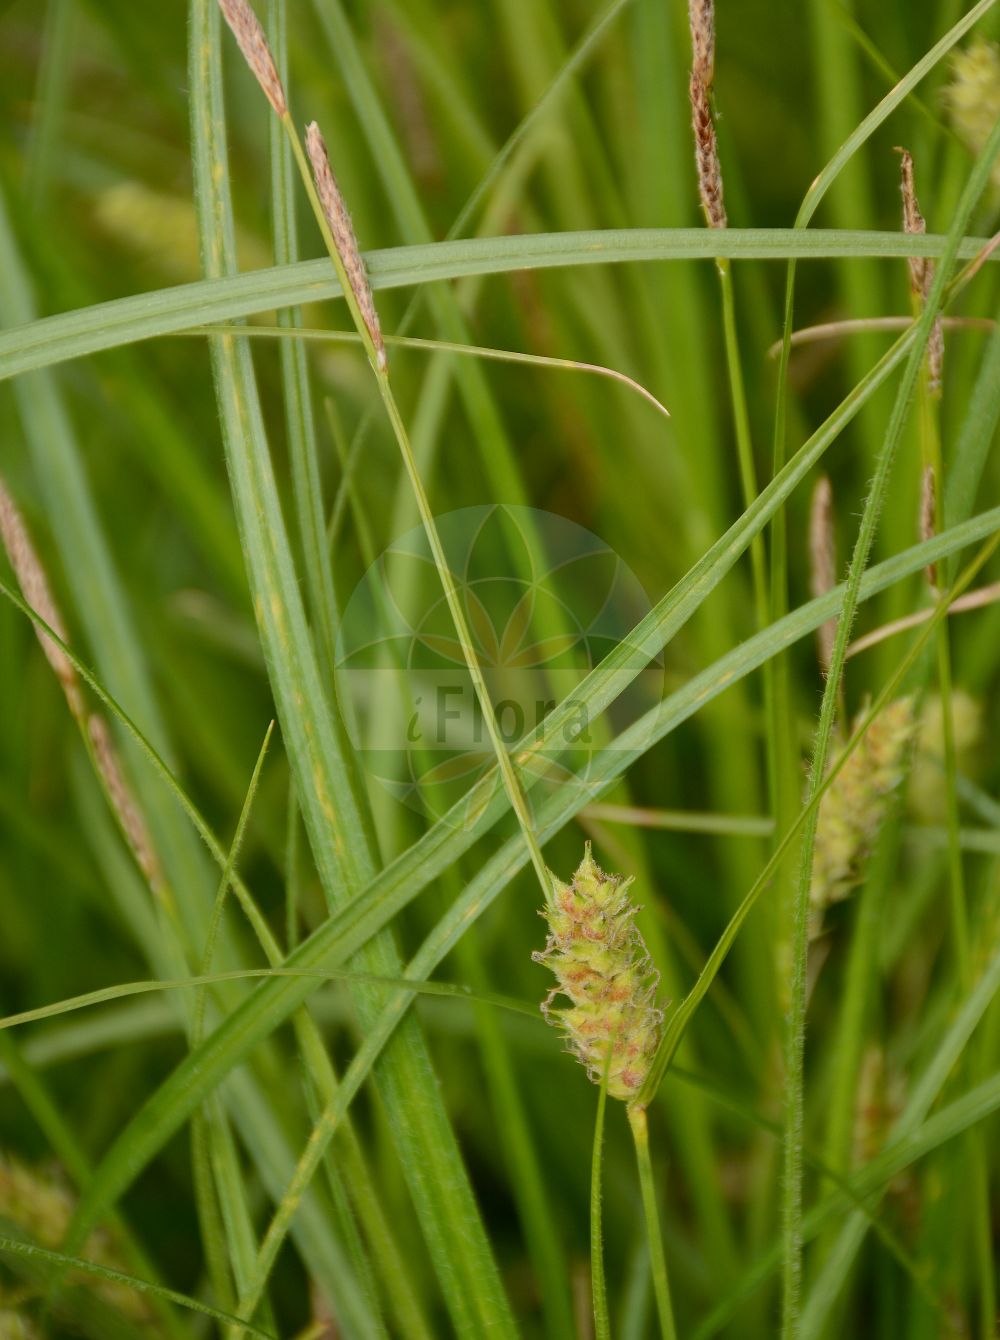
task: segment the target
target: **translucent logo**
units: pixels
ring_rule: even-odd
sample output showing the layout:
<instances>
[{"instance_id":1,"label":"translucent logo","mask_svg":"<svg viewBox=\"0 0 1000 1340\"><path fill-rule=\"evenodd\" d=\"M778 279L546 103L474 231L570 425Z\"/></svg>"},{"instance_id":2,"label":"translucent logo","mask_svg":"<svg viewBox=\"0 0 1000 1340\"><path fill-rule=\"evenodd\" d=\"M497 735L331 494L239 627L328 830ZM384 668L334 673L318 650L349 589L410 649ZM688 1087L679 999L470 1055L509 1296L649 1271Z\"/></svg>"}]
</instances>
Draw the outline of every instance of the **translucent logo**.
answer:
<instances>
[{"instance_id":1,"label":"translucent logo","mask_svg":"<svg viewBox=\"0 0 1000 1340\"><path fill-rule=\"evenodd\" d=\"M618 747L618 734L659 701L663 690L662 667L632 648L631 632L651 608L639 580L607 544L586 529L561 516L517 506L487 505L454 511L436 519L444 551L464 609L475 655L484 675L500 735L518 767L529 804L535 811L557 786L593 784L603 752ZM438 818L465 796L484 808L497 793L495 753L423 528L418 526L393 543L370 567L345 607L337 647L338 692L354 745L370 774L400 801ZM612 652L616 656L612 703L600 712L584 681Z\"/></svg>"}]
</instances>

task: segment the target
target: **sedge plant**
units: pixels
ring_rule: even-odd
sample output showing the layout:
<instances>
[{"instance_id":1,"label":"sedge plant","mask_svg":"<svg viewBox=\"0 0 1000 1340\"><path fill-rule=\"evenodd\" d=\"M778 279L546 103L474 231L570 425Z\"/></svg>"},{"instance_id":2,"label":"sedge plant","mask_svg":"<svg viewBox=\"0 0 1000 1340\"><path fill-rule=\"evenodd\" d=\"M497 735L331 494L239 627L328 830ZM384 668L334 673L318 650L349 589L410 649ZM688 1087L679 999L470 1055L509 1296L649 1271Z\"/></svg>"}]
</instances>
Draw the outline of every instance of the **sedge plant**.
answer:
<instances>
[{"instance_id":1,"label":"sedge plant","mask_svg":"<svg viewBox=\"0 0 1000 1340\"><path fill-rule=\"evenodd\" d=\"M357 1337L825 1336L990 1337L994 1332L1000 861L995 750L1000 333L997 328L996 3L828 6L770 6L766 24L735 24L731 6L610 0L590 13L541 0L442 9L431 1L191 0L188 30L174 8L50 1L0 9L0 369L3 433L0 683L8 709L0 745L0 1167L10 1194L0 1208L0 1332L15 1335ZM493 655L442 514L485 501L572 516L633 570L650 597L517 741L500 731ZM487 738L445 812L419 809L422 754L412 808L383 790L351 725L381 707L340 682L340 635L352 589L415 520L443 635ZM556 645L603 595L595 565L552 579L565 603L537 613ZM551 768L580 710L597 727L585 768ZM529 581L544 547L534 529L502 574ZM774 417L772 461L754 451Z\"/></svg>"}]
</instances>

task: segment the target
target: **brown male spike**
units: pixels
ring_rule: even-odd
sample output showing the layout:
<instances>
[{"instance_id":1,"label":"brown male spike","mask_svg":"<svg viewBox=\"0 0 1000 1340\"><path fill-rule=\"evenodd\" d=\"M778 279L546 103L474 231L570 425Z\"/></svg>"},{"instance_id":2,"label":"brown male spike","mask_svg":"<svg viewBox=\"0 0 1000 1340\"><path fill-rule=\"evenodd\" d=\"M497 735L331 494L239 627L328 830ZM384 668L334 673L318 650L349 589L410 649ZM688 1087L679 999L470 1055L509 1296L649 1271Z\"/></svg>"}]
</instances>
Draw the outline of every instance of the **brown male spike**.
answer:
<instances>
[{"instance_id":1,"label":"brown male spike","mask_svg":"<svg viewBox=\"0 0 1000 1340\"><path fill-rule=\"evenodd\" d=\"M909 235L920 235L926 233L926 223L921 211L915 189L914 169L912 156L906 148L898 147L897 151L901 156L901 192L903 203L903 220L904 232ZM942 378L943 346L942 320L939 315L935 320L928 343L927 354L928 388L935 394L940 392ZM911 257L908 262L911 280L911 290L917 304L922 306L930 291L934 276L934 264L930 259L922 257Z\"/></svg>"},{"instance_id":2,"label":"brown male spike","mask_svg":"<svg viewBox=\"0 0 1000 1340\"><path fill-rule=\"evenodd\" d=\"M0 538L19 583L26 602L48 625L63 643L68 643L68 635L60 612L56 604L44 569L29 535L21 513L4 483L0 479ZM62 648L36 624L36 633L43 650L62 687L71 711L78 720L82 717L83 708L78 675Z\"/></svg>"},{"instance_id":3,"label":"brown male spike","mask_svg":"<svg viewBox=\"0 0 1000 1340\"><path fill-rule=\"evenodd\" d=\"M220 9L236 40L246 62L278 116L284 118L288 111L285 93L267 38L257 17L247 0L219 0Z\"/></svg>"},{"instance_id":4,"label":"brown male spike","mask_svg":"<svg viewBox=\"0 0 1000 1340\"><path fill-rule=\"evenodd\" d=\"M355 302L374 349L378 370L384 370L386 366L385 346L371 289L350 216L329 161L328 151L318 124L314 121L306 127L306 147L313 169L316 187L326 220Z\"/></svg>"},{"instance_id":5,"label":"brown male spike","mask_svg":"<svg viewBox=\"0 0 1000 1340\"><path fill-rule=\"evenodd\" d=\"M714 16L714 0L689 0L689 17L692 45L692 64L689 86L700 199L709 228L723 228L727 225L716 133L711 104L711 91L714 75L715 41Z\"/></svg>"}]
</instances>

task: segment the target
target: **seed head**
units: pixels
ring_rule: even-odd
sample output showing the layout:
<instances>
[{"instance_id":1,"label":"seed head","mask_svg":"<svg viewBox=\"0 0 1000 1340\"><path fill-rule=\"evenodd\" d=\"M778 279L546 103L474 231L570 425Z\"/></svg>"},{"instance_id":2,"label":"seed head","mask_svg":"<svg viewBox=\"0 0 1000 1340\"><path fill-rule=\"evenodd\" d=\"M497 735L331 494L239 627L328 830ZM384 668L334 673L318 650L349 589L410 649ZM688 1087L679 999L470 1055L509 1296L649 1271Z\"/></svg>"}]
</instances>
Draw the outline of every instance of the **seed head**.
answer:
<instances>
[{"instance_id":1,"label":"seed head","mask_svg":"<svg viewBox=\"0 0 1000 1340\"><path fill-rule=\"evenodd\" d=\"M220 9L235 38L247 64L257 80L275 112L282 119L287 113L287 100L268 41L259 20L247 0L219 0Z\"/></svg>"},{"instance_id":2,"label":"seed head","mask_svg":"<svg viewBox=\"0 0 1000 1340\"><path fill-rule=\"evenodd\" d=\"M74 1209L73 1199L63 1180L53 1171L39 1172L4 1154L0 1154L0 1213L22 1227L43 1246L56 1247L65 1235Z\"/></svg>"},{"instance_id":3,"label":"seed head","mask_svg":"<svg viewBox=\"0 0 1000 1340\"><path fill-rule=\"evenodd\" d=\"M1000 115L1000 48L994 42L977 38L965 50L956 52L951 59L951 80L943 91L942 97L957 133L974 155L981 152ZM995 186L1000 186L1000 166L994 164L993 181Z\"/></svg>"},{"instance_id":4,"label":"seed head","mask_svg":"<svg viewBox=\"0 0 1000 1340\"><path fill-rule=\"evenodd\" d=\"M816 482L811 501L809 535L811 590L814 597L820 597L833 590L836 583L836 550L833 523L833 499L831 481L824 475ZM821 668L826 673L831 662L836 632L837 620L833 618L827 620L817 631L818 654Z\"/></svg>"},{"instance_id":5,"label":"seed head","mask_svg":"<svg viewBox=\"0 0 1000 1340\"><path fill-rule=\"evenodd\" d=\"M689 21L692 43L692 69L706 86L711 87L714 77L715 42L714 0L689 0Z\"/></svg>"},{"instance_id":6,"label":"seed head","mask_svg":"<svg viewBox=\"0 0 1000 1340\"><path fill-rule=\"evenodd\" d=\"M926 223L921 211L915 189L914 169L912 155L904 148L896 148L901 156L901 192L903 203L903 220L904 232L909 235L925 234ZM932 393L939 393L941 386L944 345L942 323L939 315L934 322L928 342L927 353L928 385ZM908 261L911 284L911 291L918 306L922 306L928 297L934 278L934 264L929 258L911 257Z\"/></svg>"},{"instance_id":7,"label":"seed head","mask_svg":"<svg viewBox=\"0 0 1000 1340\"><path fill-rule=\"evenodd\" d=\"M162 887L162 875L146 825L122 773L110 734L104 719L95 714L86 715L78 675L70 659L59 645L41 629L35 629L42 648L62 687L72 714L81 725L86 725L96 765L103 779L109 799L141 869L155 893ZM52 595L44 569L30 539L22 515L0 479L0 538L20 584L26 602L65 643L69 641L61 615ZM14 1174L9 1172L6 1184L0 1180L0 1189L16 1185Z\"/></svg>"},{"instance_id":8,"label":"seed head","mask_svg":"<svg viewBox=\"0 0 1000 1340\"><path fill-rule=\"evenodd\" d=\"M908 235L924 234L926 230L926 222L921 212L915 189L914 172L912 155L905 148L897 147L897 151L901 157L901 180L900 187L903 205L903 222L904 232ZM911 278L911 285L914 295L920 299L925 298L928 285L928 270L932 271L932 264L925 257L911 257L908 261Z\"/></svg>"},{"instance_id":9,"label":"seed head","mask_svg":"<svg viewBox=\"0 0 1000 1340\"><path fill-rule=\"evenodd\" d=\"M920 539L926 541L934 537L937 531L936 518L937 512L935 471L933 465L927 464L922 473L919 521ZM932 591L936 590L936 565L932 563L925 570L929 585Z\"/></svg>"},{"instance_id":10,"label":"seed head","mask_svg":"<svg viewBox=\"0 0 1000 1340\"><path fill-rule=\"evenodd\" d=\"M908 696L890 703L871 724L822 798L816 836L811 892L814 936L819 933L825 907L844 898L858 881L887 812L891 795L903 779L908 750L915 728L913 698ZM863 712L854 723L856 730Z\"/></svg>"},{"instance_id":11,"label":"seed head","mask_svg":"<svg viewBox=\"0 0 1000 1340\"><path fill-rule=\"evenodd\" d=\"M0 1152L0 1217L12 1221L28 1234L28 1238L49 1249L58 1248L66 1235L76 1206L76 1199L57 1169L34 1169ZM144 1296L124 1283L80 1272L69 1275L72 1284L95 1294L142 1327L142 1334L159 1336ZM88 1237L82 1252L83 1257L99 1265L120 1271L124 1268L119 1249L111 1233L99 1228ZM0 1312L0 1337L32 1337L37 1333L30 1330L8 1332L1 1328L6 1313Z\"/></svg>"},{"instance_id":12,"label":"seed head","mask_svg":"<svg viewBox=\"0 0 1000 1340\"><path fill-rule=\"evenodd\" d=\"M645 1080L659 1039L662 1014L654 1002L659 978L634 920L637 910L627 891L633 879L603 873L593 860L589 841L582 862L568 885L550 872L553 894L543 913L550 931L544 951L536 951L532 957L555 973L557 983L541 1006L547 1020L564 1031L569 1050L577 1056L593 1082L600 1084L608 1067L607 1094L625 1101L635 1100ZM569 1007L554 1009L551 1003L558 994L569 998Z\"/></svg>"},{"instance_id":13,"label":"seed head","mask_svg":"<svg viewBox=\"0 0 1000 1340\"><path fill-rule=\"evenodd\" d=\"M163 881L159 863L144 819L121 770L117 753L105 720L97 714L91 714L86 723L96 765L104 782L109 800L135 858L152 891L157 894L162 891Z\"/></svg>"},{"instance_id":14,"label":"seed head","mask_svg":"<svg viewBox=\"0 0 1000 1340\"><path fill-rule=\"evenodd\" d=\"M36 1328L30 1316L20 1310L6 1306L0 1303L0 1337L4 1340L41 1340L41 1334Z\"/></svg>"},{"instance_id":15,"label":"seed head","mask_svg":"<svg viewBox=\"0 0 1000 1340\"><path fill-rule=\"evenodd\" d=\"M22 515L4 483L0 479L0 538L19 583L26 602L58 636L63 643L69 643L68 635L40 559L34 548ZM83 710L78 676L68 656L57 643L36 625L36 633L45 655L61 685L72 713L79 719Z\"/></svg>"},{"instance_id":16,"label":"seed head","mask_svg":"<svg viewBox=\"0 0 1000 1340\"><path fill-rule=\"evenodd\" d=\"M946 813L945 768L945 718L942 697L937 694L928 694L924 699L916 729L913 764L907 794L908 806L924 821L930 823L940 822ZM967 772L976 747L983 736L983 705L962 688L954 687L950 695L951 719L951 736L960 769Z\"/></svg>"},{"instance_id":17,"label":"seed head","mask_svg":"<svg viewBox=\"0 0 1000 1340\"><path fill-rule=\"evenodd\" d=\"M306 130L306 146L313 169L317 191L333 240L359 313L376 352L377 367L381 370L387 365L383 338L369 282L349 213L331 167L325 141L316 122L311 122Z\"/></svg>"},{"instance_id":18,"label":"seed head","mask_svg":"<svg viewBox=\"0 0 1000 1340\"><path fill-rule=\"evenodd\" d=\"M724 228L727 224L715 127L710 98L714 74L715 42L714 19L714 0L689 0L689 16L692 46L692 65L689 86L700 199L709 228Z\"/></svg>"}]
</instances>

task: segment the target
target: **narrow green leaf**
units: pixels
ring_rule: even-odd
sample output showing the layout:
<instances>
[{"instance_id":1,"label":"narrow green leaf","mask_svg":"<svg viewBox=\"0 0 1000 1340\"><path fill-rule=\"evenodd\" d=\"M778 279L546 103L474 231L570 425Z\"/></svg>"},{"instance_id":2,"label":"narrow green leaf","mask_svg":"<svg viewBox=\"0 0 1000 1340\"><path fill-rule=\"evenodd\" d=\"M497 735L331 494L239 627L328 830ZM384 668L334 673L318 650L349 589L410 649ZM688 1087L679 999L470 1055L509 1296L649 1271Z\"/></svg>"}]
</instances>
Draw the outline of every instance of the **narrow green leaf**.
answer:
<instances>
[{"instance_id":1,"label":"narrow green leaf","mask_svg":"<svg viewBox=\"0 0 1000 1340\"><path fill-rule=\"evenodd\" d=\"M466 239L368 252L365 259L374 290L429 284L470 275L486 275L547 268L662 261L732 259L823 259L866 256L894 259L916 256L939 257L946 239L935 234L905 235L896 232L733 228L714 236L703 229L630 229ZM0 380L111 348L204 325L336 298L341 294L330 260L320 259L171 287L33 321L25 317L19 327L0 333ZM973 259L987 243L987 238L966 238L958 251L962 259Z\"/></svg>"},{"instance_id":2,"label":"narrow green leaf","mask_svg":"<svg viewBox=\"0 0 1000 1340\"><path fill-rule=\"evenodd\" d=\"M44 1248L35 1244L0 1236L0 1254L33 1258L44 1262L62 1271L74 1271L123 1285L201 1314L224 1324L230 1324L236 1320L231 1314L218 1310L192 1297L91 1261ZM255 1327L246 1325L247 1331L266 1340L275 1340L270 1334Z\"/></svg>"},{"instance_id":3,"label":"narrow green leaf","mask_svg":"<svg viewBox=\"0 0 1000 1340\"><path fill-rule=\"evenodd\" d=\"M244 342L220 336L212 340L213 365L230 475L257 616L285 742L317 868L331 909L372 878L374 848L363 792L342 726L326 697L306 621L265 436L250 354ZM376 1077L406 1154L402 1163L456 1329L466 1335L491 1327L499 1334L514 1335L513 1322L434 1077L418 1023L411 1018L383 1060ZM206 266L214 276L234 270L233 224L229 199L219 65L217 8L206 0L193 0L191 7L191 88L196 190ZM112 1153L77 1218L77 1236L104 1196L113 1195L125 1164ZM395 975L399 961L390 936L382 935L365 948L361 965L376 975ZM362 1026L377 1013L380 988L359 986L354 991Z\"/></svg>"},{"instance_id":4,"label":"narrow green leaf","mask_svg":"<svg viewBox=\"0 0 1000 1340\"><path fill-rule=\"evenodd\" d=\"M956 1100L888 1147L848 1180L854 1196L866 1199L881 1192L903 1171L1000 1110L1000 1074L996 1074ZM782 1245L775 1244L751 1268L730 1294L719 1302L692 1333L691 1340L707 1340L721 1331L740 1311L744 1304L782 1264ZM830 1220L843 1213L848 1201L840 1191L830 1194L806 1214L803 1224L803 1241L812 1241ZM844 1228L845 1239L855 1218L867 1225L868 1220L864 1214L853 1214Z\"/></svg>"},{"instance_id":5,"label":"narrow green leaf","mask_svg":"<svg viewBox=\"0 0 1000 1340\"><path fill-rule=\"evenodd\" d=\"M288 1018L315 988L315 981L298 974L350 954L419 892L418 881L393 882L397 861L358 899L330 918L286 959L286 969L296 976L280 976L260 988L209 1035L198 1051L189 1055L134 1117L105 1161L122 1187L128 1185L190 1114L193 1109L250 1050ZM806 636L839 611L844 588L838 588L786 616L703 671L618 738L615 749L605 750L587 787L562 789L545 804L538 819L543 839L562 828L584 804L600 795L648 748L776 651ZM519 836L509 841L484 865L408 967L406 977L416 983L425 979L473 920L497 897L528 859ZM860 599L867 599L899 580L920 571L932 557L938 559L1000 529L1000 507L868 570L861 584ZM410 1000L410 990L396 996L352 1063L352 1082L371 1065ZM454 851L465 849L466 833L450 829L447 835ZM428 881L435 877L433 868L425 873Z\"/></svg>"}]
</instances>

